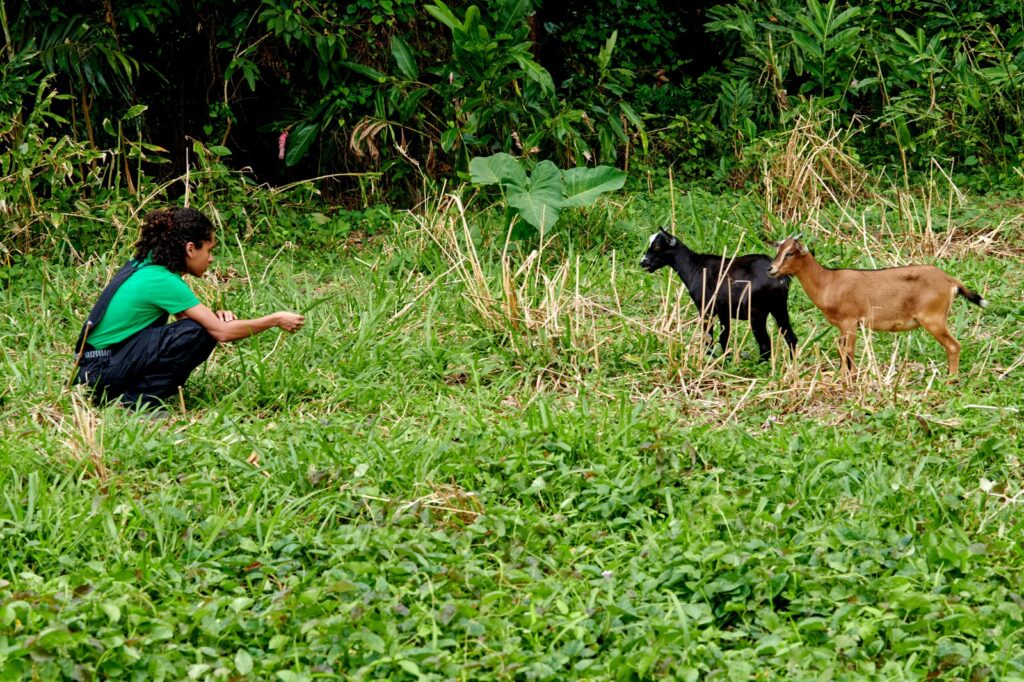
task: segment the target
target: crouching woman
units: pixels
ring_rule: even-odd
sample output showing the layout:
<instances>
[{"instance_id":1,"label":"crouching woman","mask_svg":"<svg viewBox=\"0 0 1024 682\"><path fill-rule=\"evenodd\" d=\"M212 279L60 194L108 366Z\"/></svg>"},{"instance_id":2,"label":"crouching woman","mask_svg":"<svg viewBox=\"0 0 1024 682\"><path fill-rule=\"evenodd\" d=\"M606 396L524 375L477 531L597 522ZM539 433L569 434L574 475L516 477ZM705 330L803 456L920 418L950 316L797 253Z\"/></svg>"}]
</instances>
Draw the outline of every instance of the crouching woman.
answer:
<instances>
[{"instance_id":1,"label":"crouching woman","mask_svg":"<svg viewBox=\"0 0 1024 682\"><path fill-rule=\"evenodd\" d=\"M217 343L234 341L277 327L293 333L304 325L304 316L283 310L255 319L239 320L229 311L213 311L201 303L184 280L184 274L202 278L212 262L216 241L212 222L199 211L189 208L155 210L146 215L132 260L118 271L99 297L76 342L76 381L90 386L95 399L117 400L124 405L156 406L173 398L191 373L209 357ZM167 325L170 315L179 319Z\"/></svg>"}]
</instances>

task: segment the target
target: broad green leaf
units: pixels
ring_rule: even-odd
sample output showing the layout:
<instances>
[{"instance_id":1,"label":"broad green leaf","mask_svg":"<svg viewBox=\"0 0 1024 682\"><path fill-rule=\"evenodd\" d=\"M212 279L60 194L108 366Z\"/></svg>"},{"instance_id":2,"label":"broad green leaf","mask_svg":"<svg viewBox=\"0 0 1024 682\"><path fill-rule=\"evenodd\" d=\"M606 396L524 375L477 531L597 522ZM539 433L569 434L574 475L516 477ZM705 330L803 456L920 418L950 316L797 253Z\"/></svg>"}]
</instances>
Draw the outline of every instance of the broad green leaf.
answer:
<instances>
[{"instance_id":1,"label":"broad green leaf","mask_svg":"<svg viewBox=\"0 0 1024 682\"><path fill-rule=\"evenodd\" d=\"M621 119L615 116L609 116L607 123L608 127L619 141L623 143L627 142L628 138L622 126Z\"/></svg>"},{"instance_id":2,"label":"broad green leaf","mask_svg":"<svg viewBox=\"0 0 1024 682\"><path fill-rule=\"evenodd\" d=\"M381 72L371 67L351 61L343 61L341 63L350 69L379 83L383 83L387 80L387 76Z\"/></svg>"},{"instance_id":3,"label":"broad green leaf","mask_svg":"<svg viewBox=\"0 0 1024 682\"><path fill-rule=\"evenodd\" d=\"M238 613L245 609L249 608L254 602L252 598L246 597L237 597L231 602L230 607L233 612Z\"/></svg>"},{"instance_id":4,"label":"broad green leaf","mask_svg":"<svg viewBox=\"0 0 1024 682\"><path fill-rule=\"evenodd\" d=\"M463 24L441 0L435 0L435 5L426 5L424 8L429 14L439 21L453 30L464 30Z\"/></svg>"},{"instance_id":5,"label":"broad green leaf","mask_svg":"<svg viewBox=\"0 0 1024 682\"><path fill-rule=\"evenodd\" d=\"M138 116L142 113L148 109L147 105L139 104L131 107L124 116L122 120L126 120L134 118Z\"/></svg>"},{"instance_id":6,"label":"broad green leaf","mask_svg":"<svg viewBox=\"0 0 1024 682\"><path fill-rule=\"evenodd\" d=\"M642 149L647 152L649 143L648 139L648 135L643 122L641 118L630 105L625 102L620 102L620 110L629 122L636 128L641 140Z\"/></svg>"},{"instance_id":7,"label":"broad green leaf","mask_svg":"<svg viewBox=\"0 0 1024 682\"><path fill-rule=\"evenodd\" d=\"M116 623L120 621L121 617L121 611L117 605L107 602L100 603L101 608L108 617L111 623Z\"/></svg>"},{"instance_id":8,"label":"broad green leaf","mask_svg":"<svg viewBox=\"0 0 1024 682\"><path fill-rule=\"evenodd\" d=\"M408 660L401 660L397 663L402 669L417 678L421 678L422 674L420 669L415 662Z\"/></svg>"},{"instance_id":9,"label":"broad green leaf","mask_svg":"<svg viewBox=\"0 0 1024 682\"><path fill-rule=\"evenodd\" d=\"M480 9L475 5L470 5L466 11L463 26L464 32L469 36L474 36L482 42L488 42L490 37L486 27L482 24Z\"/></svg>"},{"instance_id":10,"label":"broad green leaf","mask_svg":"<svg viewBox=\"0 0 1024 682\"><path fill-rule=\"evenodd\" d=\"M529 0L507 0L503 3L499 3L501 10L501 14L497 19L495 26L495 31L496 35L511 35L515 28L523 24L527 14L531 12L533 8L533 3Z\"/></svg>"},{"instance_id":11,"label":"broad green leaf","mask_svg":"<svg viewBox=\"0 0 1024 682\"><path fill-rule=\"evenodd\" d=\"M855 49L858 45L853 39L860 34L862 29L858 26L853 26L839 32L829 39L828 44L830 50L834 51Z\"/></svg>"},{"instance_id":12,"label":"broad green leaf","mask_svg":"<svg viewBox=\"0 0 1024 682\"><path fill-rule=\"evenodd\" d=\"M510 185L524 191L528 185L526 173L520 161L506 153L502 152L488 157L474 157L470 162L469 167L472 183L480 185L486 185L498 183L505 185Z\"/></svg>"},{"instance_id":13,"label":"broad green leaf","mask_svg":"<svg viewBox=\"0 0 1024 682\"><path fill-rule=\"evenodd\" d=\"M250 90L254 92L256 89L256 78L257 72L255 68L246 67L243 71L243 75L246 82Z\"/></svg>"},{"instance_id":14,"label":"broad green leaf","mask_svg":"<svg viewBox=\"0 0 1024 682\"><path fill-rule=\"evenodd\" d=\"M320 128L316 123L299 123L292 132L288 135L285 159L286 166L292 166L296 164L304 157L317 135Z\"/></svg>"},{"instance_id":15,"label":"broad green leaf","mask_svg":"<svg viewBox=\"0 0 1024 682\"><path fill-rule=\"evenodd\" d=\"M831 29L834 30L861 14L862 8L860 7L850 7L834 18L831 24Z\"/></svg>"},{"instance_id":16,"label":"broad green leaf","mask_svg":"<svg viewBox=\"0 0 1024 682\"><path fill-rule=\"evenodd\" d=\"M561 172L553 162L541 161L531 173L529 191L508 191L508 204L516 209L525 222L544 232L554 225L557 220L562 199L562 187Z\"/></svg>"},{"instance_id":17,"label":"broad green leaf","mask_svg":"<svg viewBox=\"0 0 1024 682\"><path fill-rule=\"evenodd\" d=\"M637 130L643 130L644 128L643 121L633 108L624 101L617 105L622 110L623 114L630 123L632 123Z\"/></svg>"},{"instance_id":18,"label":"broad green leaf","mask_svg":"<svg viewBox=\"0 0 1024 682\"><path fill-rule=\"evenodd\" d=\"M291 638L287 635L281 634L275 634L270 640L267 646L268 649L273 651L281 648L288 644Z\"/></svg>"},{"instance_id":19,"label":"broad green leaf","mask_svg":"<svg viewBox=\"0 0 1024 682\"><path fill-rule=\"evenodd\" d=\"M821 59L822 51L820 44L816 42L808 35L799 31L792 31L792 40L807 54L813 57Z\"/></svg>"},{"instance_id":20,"label":"broad green leaf","mask_svg":"<svg viewBox=\"0 0 1024 682\"><path fill-rule=\"evenodd\" d=\"M378 653L383 653L386 648L386 644L383 638L368 629L363 629L359 635L369 650Z\"/></svg>"},{"instance_id":21,"label":"broad green leaf","mask_svg":"<svg viewBox=\"0 0 1024 682\"><path fill-rule=\"evenodd\" d=\"M597 60L599 69L602 72L606 71L610 63L612 54L616 45L617 37L617 30L612 32L611 36L606 41L604 46L599 52Z\"/></svg>"},{"instance_id":22,"label":"broad green leaf","mask_svg":"<svg viewBox=\"0 0 1024 682\"><path fill-rule=\"evenodd\" d=\"M400 71L409 80L418 80L418 69L413 51L405 40L397 34L392 37L391 46L391 50Z\"/></svg>"},{"instance_id":23,"label":"broad green leaf","mask_svg":"<svg viewBox=\"0 0 1024 682\"><path fill-rule=\"evenodd\" d=\"M822 36L828 23L828 19L834 10L834 0L830 0L828 10L828 18L826 15L821 4L816 0L807 0L807 6L813 18L816 25L822 27ZM805 15L801 15L796 18L800 20L805 19Z\"/></svg>"},{"instance_id":24,"label":"broad green leaf","mask_svg":"<svg viewBox=\"0 0 1024 682\"><path fill-rule=\"evenodd\" d=\"M915 148L913 137L910 131L906 121L901 115L893 120L897 142L902 148L914 150Z\"/></svg>"},{"instance_id":25,"label":"broad green leaf","mask_svg":"<svg viewBox=\"0 0 1024 682\"><path fill-rule=\"evenodd\" d=\"M627 176L625 172L609 166L600 166L593 168L575 168L564 171L562 175L564 197L561 202L561 207L580 207L592 205L599 195L605 192L614 191L622 188Z\"/></svg>"},{"instance_id":26,"label":"broad green leaf","mask_svg":"<svg viewBox=\"0 0 1024 682\"><path fill-rule=\"evenodd\" d=\"M459 139L460 135L460 130L456 128L449 128L443 132L440 139L442 150L447 153L452 149ZM480 183L484 185L489 183Z\"/></svg>"},{"instance_id":27,"label":"broad green leaf","mask_svg":"<svg viewBox=\"0 0 1024 682\"><path fill-rule=\"evenodd\" d=\"M539 84L543 92L548 95L554 95L554 85L553 80L549 72L531 58L524 56L523 57L517 56L516 61L529 79Z\"/></svg>"},{"instance_id":28,"label":"broad green leaf","mask_svg":"<svg viewBox=\"0 0 1024 682\"><path fill-rule=\"evenodd\" d=\"M235 667L237 671L240 675L247 675L253 671L253 661L252 657L246 649L239 649L234 657Z\"/></svg>"},{"instance_id":29,"label":"broad green leaf","mask_svg":"<svg viewBox=\"0 0 1024 682\"><path fill-rule=\"evenodd\" d=\"M204 675L212 666L208 664L201 663L191 665L187 670L187 674L190 679L198 679Z\"/></svg>"},{"instance_id":30,"label":"broad green leaf","mask_svg":"<svg viewBox=\"0 0 1024 682\"><path fill-rule=\"evenodd\" d=\"M818 44L824 43L827 37L823 28L809 17L802 15L796 16L796 21L807 31L808 37L813 37Z\"/></svg>"}]
</instances>

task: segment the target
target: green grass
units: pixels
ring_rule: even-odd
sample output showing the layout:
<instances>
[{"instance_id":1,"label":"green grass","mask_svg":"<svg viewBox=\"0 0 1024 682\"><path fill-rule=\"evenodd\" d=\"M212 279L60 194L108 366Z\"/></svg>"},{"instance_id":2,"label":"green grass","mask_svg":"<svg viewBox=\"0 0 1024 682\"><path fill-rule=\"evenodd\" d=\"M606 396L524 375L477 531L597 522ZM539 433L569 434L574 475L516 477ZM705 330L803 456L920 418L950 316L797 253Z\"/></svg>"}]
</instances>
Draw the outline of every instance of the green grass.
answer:
<instances>
[{"instance_id":1,"label":"green grass","mask_svg":"<svg viewBox=\"0 0 1024 682\"><path fill-rule=\"evenodd\" d=\"M245 315L312 305L305 330L291 337L275 331L219 349L183 392L188 411L156 423L115 407L95 408L65 386L79 321L123 254L64 264L29 257L0 290L0 679L500 679L1024 679L1024 527L1019 410L1022 391L1020 222L1015 205L973 199L953 210L937 207L929 235L922 213L902 213L895 203L865 201L854 213L816 216L803 230L824 265L871 267L861 246L871 244L877 264L932 261L985 294L990 309L955 303L950 327L964 345L959 382L945 383L945 353L926 333L876 334L859 344L861 376L852 387L838 380L834 333L795 283L790 304L801 346L797 358L757 364L750 333L723 357L702 355L691 304L672 273L644 274L636 264L654 227L670 224L697 249L769 251L768 239L752 196L659 193L563 218L579 240L557 236L522 273L528 253L512 248L508 287L502 289L501 240L486 213L465 215L491 303L471 280L460 212L443 204L358 244L276 249L223 237L211 278L196 285L201 297ZM524 319L513 322L500 312L512 290Z\"/></svg>"}]
</instances>

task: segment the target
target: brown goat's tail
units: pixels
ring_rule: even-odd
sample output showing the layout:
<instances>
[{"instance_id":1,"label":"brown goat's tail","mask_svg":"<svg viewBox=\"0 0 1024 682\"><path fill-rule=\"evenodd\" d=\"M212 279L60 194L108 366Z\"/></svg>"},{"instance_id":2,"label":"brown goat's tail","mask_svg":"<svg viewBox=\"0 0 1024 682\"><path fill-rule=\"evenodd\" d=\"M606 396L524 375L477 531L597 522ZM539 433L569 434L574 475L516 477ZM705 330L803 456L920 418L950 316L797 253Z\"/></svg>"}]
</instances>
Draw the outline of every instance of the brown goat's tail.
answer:
<instances>
[{"instance_id":1,"label":"brown goat's tail","mask_svg":"<svg viewBox=\"0 0 1024 682\"><path fill-rule=\"evenodd\" d=\"M982 296L972 291L962 284L958 282L957 285L957 293L961 296L965 298L970 302L983 308L987 307L988 303Z\"/></svg>"}]
</instances>

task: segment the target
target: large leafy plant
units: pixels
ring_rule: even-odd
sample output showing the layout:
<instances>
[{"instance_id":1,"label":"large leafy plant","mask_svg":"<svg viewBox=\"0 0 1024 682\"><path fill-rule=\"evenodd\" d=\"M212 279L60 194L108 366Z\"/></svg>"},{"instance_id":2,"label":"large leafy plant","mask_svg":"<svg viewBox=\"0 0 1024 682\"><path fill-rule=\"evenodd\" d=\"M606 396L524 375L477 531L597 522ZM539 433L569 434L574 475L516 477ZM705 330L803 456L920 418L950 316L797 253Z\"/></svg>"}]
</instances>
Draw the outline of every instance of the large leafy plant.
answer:
<instances>
[{"instance_id":1,"label":"large leafy plant","mask_svg":"<svg viewBox=\"0 0 1024 682\"><path fill-rule=\"evenodd\" d=\"M507 213L510 220L517 215L527 224L512 232L514 236L522 238L545 232L554 226L558 219L561 209L591 206L602 193L620 189L625 182L626 173L610 166L582 167L561 170L552 162L547 160L539 161L528 174L522 161L506 153L499 153L488 157L474 157L469 164L472 183L483 186L497 184L501 189L507 203Z\"/></svg>"},{"instance_id":2,"label":"large leafy plant","mask_svg":"<svg viewBox=\"0 0 1024 682\"><path fill-rule=\"evenodd\" d=\"M646 150L647 140L642 119L626 100L633 83L633 70L611 66L618 35L614 30L591 61L592 78L581 78L579 84L557 92L551 74L533 57L534 45L529 22L531 3L524 0L497 0L487 12L473 4L459 13L438 0L424 9L452 32L452 60L441 69L438 90L440 101L446 104L442 114L444 128L439 141L444 152L461 149L467 158L474 152L500 150L548 156L567 166L595 160L609 162L616 160L619 149L628 143L627 127L637 131L640 143Z\"/></svg>"},{"instance_id":3,"label":"large leafy plant","mask_svg":"<svg viewBox=\"0 0 1024 682\"><path fill-rule=\"evenodd\" d=\"M424 7L426 11L451 31L452 48L451 63L445 66L441 82L448 81L447 87L441 86L446 101L453 103L448 124L440 139L442 149L447 152L461 142L468 147L499 145L526 122L528 128L523 135L533 133L533 117L544 115L554 96L554 85L550 73L533 59L526 15L530 8L526 1L498 1L493 12L482 12L477 5L470 5L460 16L440 0L433 3Z\"/></svg>"}]
</instances>

